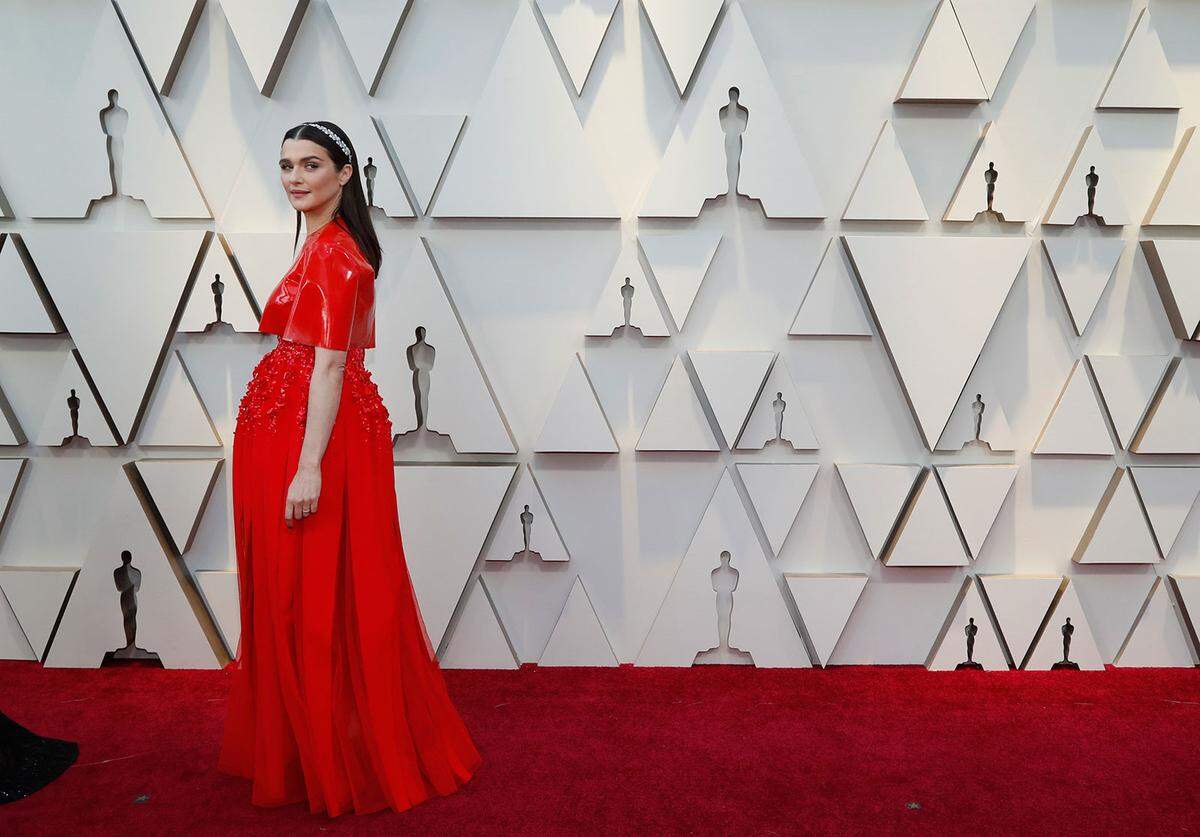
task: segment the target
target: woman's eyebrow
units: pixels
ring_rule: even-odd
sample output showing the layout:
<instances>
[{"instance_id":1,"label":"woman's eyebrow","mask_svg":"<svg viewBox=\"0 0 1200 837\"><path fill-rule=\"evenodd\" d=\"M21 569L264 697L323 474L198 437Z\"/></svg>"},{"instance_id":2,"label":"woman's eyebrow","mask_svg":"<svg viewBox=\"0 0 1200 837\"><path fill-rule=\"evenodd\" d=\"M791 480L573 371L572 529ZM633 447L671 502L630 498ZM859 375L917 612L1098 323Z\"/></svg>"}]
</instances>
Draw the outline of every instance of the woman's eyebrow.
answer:
<instances>
[{"instance_id":1,"label":"woman's eyebrow","mask_svg":"<svg viewBox=\"0 0 1200 837\"><path fill-rule=\"evenodd\" d=\"M308 155L300 159L299 162L303 162L310 159L318 160L322 159L317 155ZM281 163L290 161L288 158L280 158L279 162Z\"/></svg>"}]
</instances>

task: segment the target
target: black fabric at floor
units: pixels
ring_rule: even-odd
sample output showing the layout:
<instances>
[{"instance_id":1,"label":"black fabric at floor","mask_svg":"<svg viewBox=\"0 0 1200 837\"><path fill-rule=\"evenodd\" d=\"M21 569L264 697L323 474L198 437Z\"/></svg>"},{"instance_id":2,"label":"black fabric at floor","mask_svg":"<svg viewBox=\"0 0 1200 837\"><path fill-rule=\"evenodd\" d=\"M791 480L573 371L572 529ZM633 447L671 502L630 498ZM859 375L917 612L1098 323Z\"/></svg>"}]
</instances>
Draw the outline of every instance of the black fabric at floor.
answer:
<instances>
[{"instance_id":1,"label":"black fabric at floor","mask_svg":"<svg viewBox=\"0 0 1200 837\"><path fill-rule=\"evenodd\" d=\"M25 728L0 711L0 804L19 800L35 792L59 777L78 758L78 745L74 742L42 737Z\"/></svg>"}]
</instances>

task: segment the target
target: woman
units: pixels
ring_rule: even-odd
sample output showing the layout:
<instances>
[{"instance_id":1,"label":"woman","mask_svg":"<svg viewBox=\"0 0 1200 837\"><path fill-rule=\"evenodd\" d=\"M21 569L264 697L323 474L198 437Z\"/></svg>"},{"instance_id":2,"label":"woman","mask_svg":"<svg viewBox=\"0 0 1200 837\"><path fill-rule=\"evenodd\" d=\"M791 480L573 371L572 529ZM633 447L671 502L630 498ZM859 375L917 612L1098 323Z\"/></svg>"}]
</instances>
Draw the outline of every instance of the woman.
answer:
<instances>
[{"instance_id":1,"label":"woman","mask_svg":"<svg viewBox=\"0 0 1200 837\"><path fill-rule=\"evenodd\" d=\"M451 702L411 586L398 524L389 415L364 363L364 349L374 347L374 284L382 253L369 216L355 154L346 133L329 121L299 124L284 135L280 163L282 184L298 214L304 213L308 234L295 262L266 302L258 331L279 335L278 344L259 361L239 406L233 449L233 500L242 628L218 770L253 780L251 803L270 806L307 800L310 811L369 813L387 807L402 811L432 796L452 793L470 778L482 759Z\"/></svg>"}]
</instances>

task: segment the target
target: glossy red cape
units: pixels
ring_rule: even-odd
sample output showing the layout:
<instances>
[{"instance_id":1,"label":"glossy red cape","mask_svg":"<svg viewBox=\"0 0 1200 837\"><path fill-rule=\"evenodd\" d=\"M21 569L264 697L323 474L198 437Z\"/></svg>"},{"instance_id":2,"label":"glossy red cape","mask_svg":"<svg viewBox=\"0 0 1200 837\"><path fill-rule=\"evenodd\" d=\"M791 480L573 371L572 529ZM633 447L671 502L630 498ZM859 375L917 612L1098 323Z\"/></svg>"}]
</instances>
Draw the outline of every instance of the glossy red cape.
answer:
<instances>
[{"instance_id":1,"label":"glossy red cape","mask_svg":"<svg viewBox=\"0 0 1200 837\"><path fill-rule=\"evenodd\" d=\"M295 342L344 351L352 347L369 348L375 347L374 324L374 272L341 219L334 219L305 242L292 267L275 288L264 306L258 330L263 333L272 333Z\"/></svg>"}]
</instances>

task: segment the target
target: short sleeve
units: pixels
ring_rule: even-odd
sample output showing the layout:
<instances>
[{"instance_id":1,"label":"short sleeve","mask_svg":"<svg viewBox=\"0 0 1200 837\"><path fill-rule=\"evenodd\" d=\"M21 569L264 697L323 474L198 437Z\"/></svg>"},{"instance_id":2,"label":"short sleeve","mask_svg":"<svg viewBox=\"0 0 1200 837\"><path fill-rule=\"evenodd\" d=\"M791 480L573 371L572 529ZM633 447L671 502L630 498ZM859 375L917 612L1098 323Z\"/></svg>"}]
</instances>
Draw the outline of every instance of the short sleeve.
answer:
<instances>
[{"instance_id":1,"label":"short sleeve","mask_svg":"<svg viewBox=\"0 0 1200 837\"><path fill-rule=\"evenodd\" d=\"M368 329L373 333L371 270L343 247L335 245L318 249L307 262L289 317L280 336L290 341L344 351L356 345L364 345L364 335Z\"/></svg>"}]
</instances>

